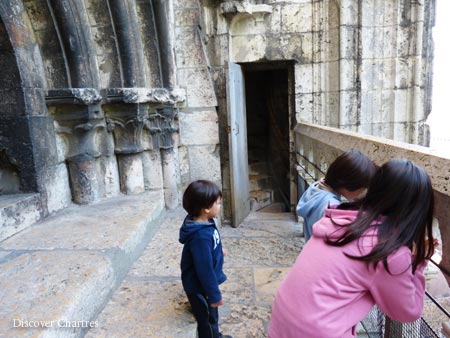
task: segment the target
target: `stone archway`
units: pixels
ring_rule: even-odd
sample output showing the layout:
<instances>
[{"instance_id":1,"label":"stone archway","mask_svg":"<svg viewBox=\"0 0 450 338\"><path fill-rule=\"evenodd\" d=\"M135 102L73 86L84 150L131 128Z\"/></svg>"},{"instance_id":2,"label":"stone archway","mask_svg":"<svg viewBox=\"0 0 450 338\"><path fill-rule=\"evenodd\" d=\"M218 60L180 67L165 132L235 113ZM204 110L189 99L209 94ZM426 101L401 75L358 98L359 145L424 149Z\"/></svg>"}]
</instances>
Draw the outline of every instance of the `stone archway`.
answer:
<instances>
[{"instance_id":1,"label":"stone archway","mask_svg":"<svg viewBox=\"0 0 450 338\"><path fill-rule=\"evenodd\" d=\"M47 204L46 179L50 176L48 168L55 162L56 152L54 137L53 123L49 117L45 101L45 91L46 83L43 64L40 52L24 6L22 0L7 0L0 3L0 66L2 70L2 77L0 81L0 90L2 97L0 104L0 151L5 162L2 169L4 176L2 183L7 189L0 195L11 194L40 193L40 203L43 207L44 215L48 212Z\"/></svg>"}]
</instances>

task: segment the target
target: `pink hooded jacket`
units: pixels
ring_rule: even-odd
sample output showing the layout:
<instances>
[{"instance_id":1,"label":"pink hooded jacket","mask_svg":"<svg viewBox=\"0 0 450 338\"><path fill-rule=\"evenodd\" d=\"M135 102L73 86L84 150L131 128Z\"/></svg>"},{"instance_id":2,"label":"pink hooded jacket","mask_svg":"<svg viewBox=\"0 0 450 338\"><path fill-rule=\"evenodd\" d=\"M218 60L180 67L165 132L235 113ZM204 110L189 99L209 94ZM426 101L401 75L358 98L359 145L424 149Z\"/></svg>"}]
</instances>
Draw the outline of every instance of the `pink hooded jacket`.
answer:
<instances>
[{"instance_id":1,"label":"pink hooded jacket","mask_svg":"<svg viewBox=\"0 0 450 338\"><path fill-rule=\"evenodd\" d=\"M334 222L343 225L352 222L356 217L358 211L328 208L324 217L314 224L312 237L304 247L291 270L279 286L272 309L269 331L269 338L328 338L355 337L355 327L368 313L375 304L389 317L402 322L410 322L419 318L422 312L425 286L425 278L423 272L426 262L417 267L415 274L412 273L412 254L410 248L402 247L388 257L389 274L380 262L374 270L373 265L368 268L364 262L351 259L345 256L344 252L353 255L363 255L369 253L377 242L376 227L369 230L358 240L341 247L328 246L324 241L325 236L336 239L344 230L331 222L330 215Z\"/></svg>"}]
</instances>

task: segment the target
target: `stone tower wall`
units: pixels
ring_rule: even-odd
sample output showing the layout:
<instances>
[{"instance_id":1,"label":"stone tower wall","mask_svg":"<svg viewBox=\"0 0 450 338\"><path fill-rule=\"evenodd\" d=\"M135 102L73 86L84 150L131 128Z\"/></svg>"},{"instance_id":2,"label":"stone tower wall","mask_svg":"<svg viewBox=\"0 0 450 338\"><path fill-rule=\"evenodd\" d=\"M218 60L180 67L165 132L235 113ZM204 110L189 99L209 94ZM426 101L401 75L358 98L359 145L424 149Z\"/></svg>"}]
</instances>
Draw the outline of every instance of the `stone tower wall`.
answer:
<instances>
[{"instance_id":1,"label":"stone tower wall","mask_svg":"<svg viewBox=\"0 0 450 338\"><path fill-rule=\"evenodd\" d=\"M5 0L0 3L0 64L5 72L0 87L3 98L0 104L0 169L8 194L36 192L41 195L44 213L50 213L73 203L88 203L122 194L134 194L153 189L164 189L167 207L177 206L184 187L194 179L207 178L222 186L225 198L225 216L229 217L230 182L228 152L226 78L227 62L250 64L288 62L289 66L291 130L299 122L314 123L424 145L428 143L427 129L424 122L430 110L430 83L432 55L431 29L433 22L434 1L414 2L405 0L381 1L346 0L236 1L201 0L103 0Z\"/></svg>"}]
</instances>

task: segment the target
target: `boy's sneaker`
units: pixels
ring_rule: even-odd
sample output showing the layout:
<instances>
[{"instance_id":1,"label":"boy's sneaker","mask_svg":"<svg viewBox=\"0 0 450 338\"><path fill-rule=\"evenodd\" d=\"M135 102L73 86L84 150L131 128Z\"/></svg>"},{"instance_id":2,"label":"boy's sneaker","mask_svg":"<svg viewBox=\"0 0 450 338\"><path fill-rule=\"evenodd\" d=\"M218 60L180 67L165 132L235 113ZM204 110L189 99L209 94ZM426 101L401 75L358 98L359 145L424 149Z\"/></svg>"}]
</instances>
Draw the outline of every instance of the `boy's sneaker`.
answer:
<instances>
[{"instance_id":1,"label":"boy's sneaker","mask_svg":"<svg viewBox=\"0 0 450 338\"><path fill-rule=\"evenodd\" d=\"M234 338L232 336L228 335L223 335L221 332L219 336L221 338Z\"/></svg>"}]
</instances>

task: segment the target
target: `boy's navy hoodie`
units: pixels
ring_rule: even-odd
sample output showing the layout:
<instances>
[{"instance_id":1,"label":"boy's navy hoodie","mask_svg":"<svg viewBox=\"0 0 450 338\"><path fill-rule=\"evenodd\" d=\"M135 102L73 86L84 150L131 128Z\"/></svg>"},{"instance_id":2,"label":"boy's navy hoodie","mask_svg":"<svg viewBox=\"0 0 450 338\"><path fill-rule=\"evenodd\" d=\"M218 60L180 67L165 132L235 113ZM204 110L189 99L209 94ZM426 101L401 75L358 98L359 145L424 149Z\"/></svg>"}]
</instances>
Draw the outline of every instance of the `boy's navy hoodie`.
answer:
<instances>
[{"instance_id":1,"label":"boy's navy hoodie","mask_svg":"<svg viewBox=\"0 0 450 338\"><path fill-rule=\"evenodd\" d=\"M180 243L184 244L181 260L182 282L185 292L192 295L199 294L205 295L209 304L216 303L222 299L219 284L223 283L227 278L222 270L224 261L220 236L213 219L210 219L208 223L194 221L192 216L188 215L185 219L179 233L179 239Z\"/></svg>"}]
</instances>

